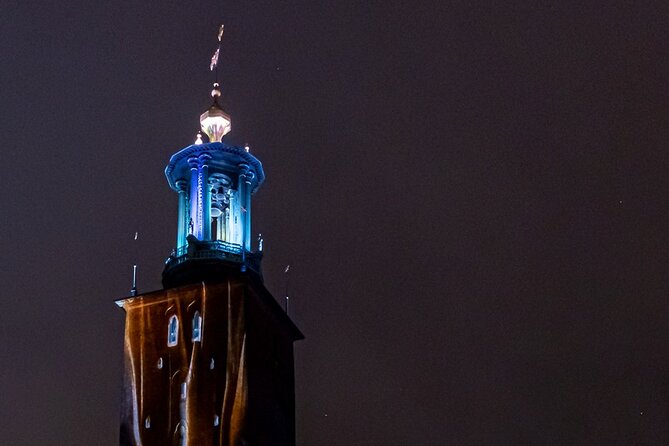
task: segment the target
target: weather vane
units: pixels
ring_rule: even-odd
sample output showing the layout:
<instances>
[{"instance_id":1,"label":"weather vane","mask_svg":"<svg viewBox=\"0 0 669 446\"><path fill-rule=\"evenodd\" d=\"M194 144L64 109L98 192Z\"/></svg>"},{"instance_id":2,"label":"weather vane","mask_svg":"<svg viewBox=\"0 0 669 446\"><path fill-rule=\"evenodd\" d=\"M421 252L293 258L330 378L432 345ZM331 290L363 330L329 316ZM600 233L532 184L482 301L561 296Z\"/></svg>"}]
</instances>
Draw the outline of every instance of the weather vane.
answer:
<instances>
[{"instance_id":1,"label":"weather vane","mask_svg":"<svg viewBox=\"0 0 669 446\"><path fill-rule=\"evenodd\" d=\"M211 59L210 67L210 71L214 71L214 69L218 67L218 62L224 31L224 25L222 24L219 29L217 37L218 39L218 46L214 54ZM218 68L216 71L216 82L218 75Z\"/></svg>"},{"instance_id":2,"label":"weather vane","mask_svg":"<svg viewBox=\"0 0 669 446\"><path fill-rule=\"evenodd\" d=\"M210 67L210 71L216 70L215 75L215 79L211 93L213 101L211 107L200 116L200 122L202 131L208 136L210 142L220 142L223 136L231 131L231 125L230 116L224 112L217 99L221 96L221 90L218 81L218 65L224 30L224 25L220 25L218 33L218 45L216 50L211 59ZM202 143L202 139L199 133L194 144L198 145Z\"/></svg>"}]
</instances>

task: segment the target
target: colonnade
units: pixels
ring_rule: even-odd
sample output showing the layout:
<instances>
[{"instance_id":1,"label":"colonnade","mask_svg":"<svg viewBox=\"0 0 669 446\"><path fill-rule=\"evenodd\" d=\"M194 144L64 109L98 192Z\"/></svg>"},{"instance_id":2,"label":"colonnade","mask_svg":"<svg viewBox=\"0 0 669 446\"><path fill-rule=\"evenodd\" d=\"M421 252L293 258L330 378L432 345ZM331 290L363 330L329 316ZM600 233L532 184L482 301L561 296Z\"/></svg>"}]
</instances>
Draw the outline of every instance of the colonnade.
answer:
<instances>
[{"instance_id":1,"label":"colonnade","mask_svg":"<svg viewBox=\"0 0 669 446\"><path fill-rule=\"evenodd\" d=\"M189 180L182 179L175 182L178 195L178 216L177 249L185 247L187 243L186 237L191 234L201 241L209 241L220 240L242 246L246 252L251 249L251 204L252 184L255 174L247 164L242 163L238 165L237 185L236 192L231 186L226 189L229 194L229 212L222 212L217 222L217 228L216 233L212 234L212 197L210 181L210 165L211 155L204 153L187 159L190 170L190 176Z\"/></svg>"}]
</instances>

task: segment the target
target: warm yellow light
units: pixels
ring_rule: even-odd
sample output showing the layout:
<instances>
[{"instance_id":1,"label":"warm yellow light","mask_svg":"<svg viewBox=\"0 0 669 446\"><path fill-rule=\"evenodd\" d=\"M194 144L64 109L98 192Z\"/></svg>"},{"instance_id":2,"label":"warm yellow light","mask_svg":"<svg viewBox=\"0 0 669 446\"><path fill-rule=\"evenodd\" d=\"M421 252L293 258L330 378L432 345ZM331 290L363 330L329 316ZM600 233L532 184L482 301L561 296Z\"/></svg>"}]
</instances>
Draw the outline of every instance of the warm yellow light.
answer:
<instances>
[{"instance_id":1,"label":"warm yellow light","mask_svg":"<svg viewBox=\"0 0 669 446\"><path fill-rule=\"evenodd\" d=\"M223 136L231 131L231 122L230 117L219 108L213 105L211 108L201 115L200 119L202 131L209 137L210 142L217 142L222 140Z\"/></svg>"}]
</instances>

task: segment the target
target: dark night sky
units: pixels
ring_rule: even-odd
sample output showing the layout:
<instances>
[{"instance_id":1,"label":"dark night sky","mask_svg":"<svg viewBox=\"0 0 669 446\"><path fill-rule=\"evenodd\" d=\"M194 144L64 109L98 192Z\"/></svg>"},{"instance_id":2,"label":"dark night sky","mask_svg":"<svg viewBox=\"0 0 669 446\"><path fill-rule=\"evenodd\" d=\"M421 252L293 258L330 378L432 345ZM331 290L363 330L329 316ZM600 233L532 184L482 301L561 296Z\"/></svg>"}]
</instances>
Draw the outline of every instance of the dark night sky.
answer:
<instances>
[{"instance_id":1,"label":"dark night sky","mask_svg":"<svg viewBox=\"0 0 669 446\"><path fill-rule=\"evenodd\" d=\"M266 285L279 297L283 291L285 264L291 264L291 315L308 338L296 345L297 428L299 445L652 445L669 443L669 155L669 9L666 2L514 2L246 1L24 1L4 0L0 17L0 145L1 149L0 278L0 442L4 445L116 445L118 433L124 314L112 301L128 294L133 260L140 263L140 292L159 288L162 263L172 248L176 229L176 196L168 187L162 171L170 155L192 141L211 86L208 66L219 22L227 24L222 64L224 106L233 116L233 131L225 141L249 144L264 164L268 179L254 200L254 230L264 233Z\"/></svg>"}]
</instances>

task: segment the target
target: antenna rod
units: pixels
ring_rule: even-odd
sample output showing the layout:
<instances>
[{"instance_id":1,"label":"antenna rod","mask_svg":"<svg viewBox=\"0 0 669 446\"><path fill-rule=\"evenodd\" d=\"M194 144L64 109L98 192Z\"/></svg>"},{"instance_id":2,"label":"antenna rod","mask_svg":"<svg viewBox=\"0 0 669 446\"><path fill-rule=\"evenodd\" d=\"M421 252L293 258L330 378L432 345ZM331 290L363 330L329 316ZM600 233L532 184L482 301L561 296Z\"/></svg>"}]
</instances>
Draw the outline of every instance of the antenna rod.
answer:
<instances>
[{"instance_id":1,"label":"antenna rod","mask_svg":"<svg viewBox=\"0 0 669 446\"><path fill-rule=\"evenodd\" d=\"M133 265L133 270L132 287L130 292L132 297L137 295L136 279L137 273L137 264L135 263ZM135 262L137 261L137 243L133 243L134 252L133 255L135 258ZM134 242L137 242L138 238L138 232L136 231L134 235Z\"/></svg>"},{"instance_id":2,"label":"antenna rod","mask_svg":"<svg viewBox=\"0 0 669 446\"><path fill-rule=\"evenodd\" d=\"M289 296L288 292L289 286L289 275L290 265L287 265L284 272L285 274L285 298L284 309L286 314L288 314L289 306Z\"/></svg>"},{"instance_id":3,"label":"antenna rod","mask_svg":"<svg viewBox=\"0 0 669 446\"><path fill-rule=\"evenodd\" d=\"M133 275L131 292L131 296L136 296L137 294L136 279L137 265L135 264L133 264Z\"/></svg>"}]
</instances>

